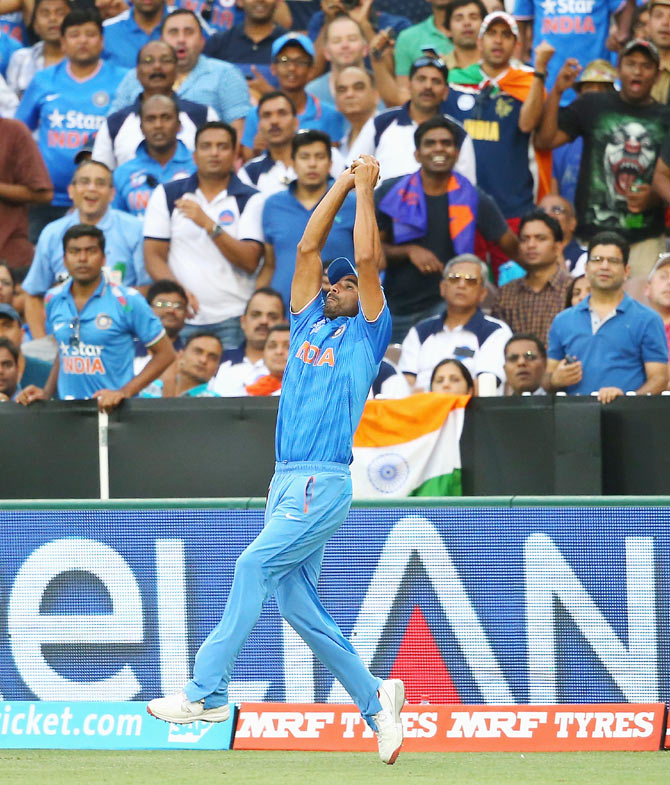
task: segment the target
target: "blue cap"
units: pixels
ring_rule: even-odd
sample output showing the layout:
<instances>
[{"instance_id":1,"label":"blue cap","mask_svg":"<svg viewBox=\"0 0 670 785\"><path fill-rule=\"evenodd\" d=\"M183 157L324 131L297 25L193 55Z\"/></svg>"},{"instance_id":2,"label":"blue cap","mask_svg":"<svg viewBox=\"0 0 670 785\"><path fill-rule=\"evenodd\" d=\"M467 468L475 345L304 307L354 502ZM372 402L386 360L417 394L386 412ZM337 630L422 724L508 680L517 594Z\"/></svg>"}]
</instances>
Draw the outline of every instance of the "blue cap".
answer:
<instances>
[{"instance_id":1,"label":"blue cap","mask_svg":"<svg viewBox=\"0 0 670 785\"><path fill-rule=\"evenodd\" d=\"M342 278L348 275L354 275L358 279L358 273L356 267L350 260L345 257L338 257L329 264L327 271L327 276L332 286Z\"/></svg>"},{"instance_id":2,"label":"blue cap","mask_svg":"<svg viewBox=\"0 0 670 785\"><path fill-rule=\"evenodd\" d=\"M314 46L310 38L303 34L290 32L278 38L273 42L271 50L271 56L273 60L286 45L290 43L298 45L313 59L315 58L315 51Z\"/></svg>"},{"instance_id":3,"label":"blue cap","mask_svg":"<svg viewBox=\"0 0 670 785\"><path fill-rule=\"evenodd\" d=\"M21 319L18 313L10 304L0 303L0 317L4 316L9 318L21 325Z\"/></svg>"}]
</instances>

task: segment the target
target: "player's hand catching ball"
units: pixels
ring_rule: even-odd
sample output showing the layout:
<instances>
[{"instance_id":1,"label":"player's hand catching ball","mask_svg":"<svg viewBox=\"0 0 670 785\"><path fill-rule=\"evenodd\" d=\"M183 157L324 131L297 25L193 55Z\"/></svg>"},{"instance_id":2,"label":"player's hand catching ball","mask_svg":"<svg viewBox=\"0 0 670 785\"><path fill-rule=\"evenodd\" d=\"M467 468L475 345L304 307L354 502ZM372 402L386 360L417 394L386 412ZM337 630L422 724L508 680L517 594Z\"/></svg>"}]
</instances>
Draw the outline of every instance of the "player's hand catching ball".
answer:
<instances>
[{"instance_id":1,"label":"player's hand catching ball","mask_svg":"<svg viewBox=\"0 0 670 785\"><path fill-rule=\"evenodd\" d=\"M380 169L378 161L372 155L361 155L352 165L356 186L364 186L374 189L379 179L379 173Z\"/></svg>"}]
</instances>

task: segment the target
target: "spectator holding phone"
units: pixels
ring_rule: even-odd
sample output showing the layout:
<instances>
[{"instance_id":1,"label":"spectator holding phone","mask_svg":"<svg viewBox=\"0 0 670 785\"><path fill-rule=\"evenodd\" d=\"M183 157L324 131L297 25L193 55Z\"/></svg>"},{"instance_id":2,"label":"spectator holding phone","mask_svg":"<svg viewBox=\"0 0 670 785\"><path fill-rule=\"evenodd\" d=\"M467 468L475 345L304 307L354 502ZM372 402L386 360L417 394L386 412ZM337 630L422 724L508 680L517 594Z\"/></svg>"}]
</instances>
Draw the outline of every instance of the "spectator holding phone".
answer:
<instances>
[{"instance_id":1,"label":"spectator holding phone","mask_svg":"<svg viewBox=\"0 0 670 785\"><path fill-rule=\"evenodd\" d=\"M596 234L589 243L586 268L591 294L577 305L558 314L550 327L547 367L543 384L548 393L563 389L570 394L589 394L596 391L601 403L608 403L630 390L640 394L657 394L666 388L668 377L668 344L662 319L657 313L637 302L624 292L623 286L630 273L628 243L616 232L607 231Z\"/></svg>"}]
</instances>

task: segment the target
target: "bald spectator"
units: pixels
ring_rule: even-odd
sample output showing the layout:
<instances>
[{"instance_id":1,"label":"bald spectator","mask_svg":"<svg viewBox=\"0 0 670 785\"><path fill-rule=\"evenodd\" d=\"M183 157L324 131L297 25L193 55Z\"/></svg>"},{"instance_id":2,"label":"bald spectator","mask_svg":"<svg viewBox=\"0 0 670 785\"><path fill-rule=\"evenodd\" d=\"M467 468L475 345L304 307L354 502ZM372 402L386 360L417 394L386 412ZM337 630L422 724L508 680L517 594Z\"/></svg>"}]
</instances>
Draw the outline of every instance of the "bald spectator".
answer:
<instances>
[{"instance_id":1,"label":"bald spectator","mask_svg":"<svg viewBox=\"0 0 670 785\"><path fill-rule=\"evenodd\" d=\"M13 268L29 265L33 257L34 248L28 237L28 204L49 204L53 196L53 186L39 150L29 131L24 124L14 119L0 118L0 205L0 258L6 259Z\"/></svg>"},{"instance_id":2,"label":"bald spectator","mask_svg":"<svg viewBox=\"0 0 670 785\"><path fill-rule=\"evenodd\" d=\"M564 265L561 252L563 237L560 225L556 219L541 210L534 210L521 219L519 234L520 261L526 272L525 276L511 281L502 287L492 310L493 315L505 321L515 333L534 333L542 340L546 340L552 320L564 307L571 278Z\"/></svg>"},{"instance_id":3,"label":"bald spectator","mask_svg":"<svg viewBox=\"0 0 670 785\"><path fill-rule=\"evenodd\" d=\"M153 96L160 95L173 97L177 104L179 119L178 137L189 150L193 152L196 129L208 121L218 119L218 115L212 108L185 99L173 93L173 85L176 77L177 57L171 46L164 41L155 41L145 45L138 55L136 73L143 90L131 104L111 114L101 127L96 136L92 154L93 159L104 163L112 170L134 157L144 136L141 126L141 108L144 101Z\"/></svg>"},{"instance_id":4,"label":"bald spectator","mask_svg":"<svg viewBox=\"0 0 670 785\"><path fill-rule=\"evenodd\" d=\"M177 57L177 71L173 89L180 98L212 108L220 119L232 125L240 136L244 123L244 119L250 109L248 86L241 72L231 63L213 59L202 55L205 41L200 20L192 11L180 8L171 12L163 21L160 37L173 48ZM143 89L134 70L126 74L115 95L109 111L115 112L133 103Z\"/></svg>"}]
</instances>

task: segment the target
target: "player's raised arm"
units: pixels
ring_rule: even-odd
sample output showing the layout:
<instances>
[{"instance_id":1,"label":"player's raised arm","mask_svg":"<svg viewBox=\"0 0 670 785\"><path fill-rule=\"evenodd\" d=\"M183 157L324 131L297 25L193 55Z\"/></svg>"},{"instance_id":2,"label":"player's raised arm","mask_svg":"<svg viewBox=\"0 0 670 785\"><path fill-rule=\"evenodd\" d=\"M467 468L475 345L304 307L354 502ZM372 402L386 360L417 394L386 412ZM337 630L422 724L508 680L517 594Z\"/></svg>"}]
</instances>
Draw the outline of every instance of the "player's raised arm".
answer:
<instances>
[{"instance_id":1,"label":"player's raised arm","mask_svg":"<svg viewBox=\"0 0 670 785\"><path fill-rule=\"evenodd\" d=\"M317 294L321 288L323 269L321 254L335 217L348 193L354 186L354 176L348 167L338 178L317 206L310 218L297 248L296 263L291 292L291 310L296 313L302 310Z\"/></svg>"},{"instance_id":2,"label":"player's raised arm","mask_svg":"<svg viewBox=\"0 0 670 785\"><path fill-rule=\"evenodd\" d=\"M355 262L358 272L359 299L362 312L368 321L374 321L379 317L384 305L384 297L380 281L379 272L382 266L382 250L378 226L376 221L374 199L373 193L379 177L379 163L371 155L361 155L354 168L354 177L357 202L353 236L354 242Z\"/></svg>"}]
</instances>

